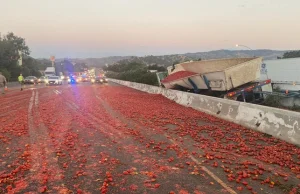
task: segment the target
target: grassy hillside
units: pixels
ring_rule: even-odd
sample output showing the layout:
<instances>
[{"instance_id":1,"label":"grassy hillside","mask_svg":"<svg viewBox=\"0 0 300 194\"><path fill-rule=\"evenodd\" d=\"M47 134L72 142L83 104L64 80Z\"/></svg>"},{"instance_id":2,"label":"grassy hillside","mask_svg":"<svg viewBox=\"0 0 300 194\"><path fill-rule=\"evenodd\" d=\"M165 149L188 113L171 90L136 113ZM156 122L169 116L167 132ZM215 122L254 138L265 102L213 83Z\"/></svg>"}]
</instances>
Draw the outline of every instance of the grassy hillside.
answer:
<instances>
[{"instance_id":1,"label":"grassy hillside","mask_svg":"<svg viewBox=\"0 0 300 194\"><path fill-rule=\"evenodd\" d=\"M203 60L214 59L227 58L244 57L248 57L259 56L264 58L265 59L275 59L278 57L282 57L285 52L285 51L263 50L240 50L236 51L224 50L218 50L214 51L206 52L190 53L175 55L151 56L139 57L131 57L131 58L119 61L120 64L125 63L136 62L141 64L150 65L156 64L158 65L165 66L169 66L175 63L183 62L193 60L197 60L201 59Z\"/></svg>"},{"instance_id":2,"label":"grassy hillside","mask_svg":"<svg viewBox=\"0 0 300 194\"><path fill-rule=\"evenodd\" d=\"M124 64L135 62L136 63L148 65L152 65L156 64L162 66L169 66L173 64L173 63L177 63L192 60L198 60L200 57L202 60L211 59L229 58L240 57L247 57L260 56L265 58L263 59L275 59L278 57L282 57L286 51L267 50L265 49L263 50L237 50L233 51L229 50L220 50L205 52L190 53L156 56L151 55L142 57L132 56L117 56L98 58L81 58L83 59L76 58L70 59L76 63L82 63L86 64L90 66L101 68L105 66L117 63ZM63 61L63 59L56 59L59 60Z\"/></svg>"}]
</instances>

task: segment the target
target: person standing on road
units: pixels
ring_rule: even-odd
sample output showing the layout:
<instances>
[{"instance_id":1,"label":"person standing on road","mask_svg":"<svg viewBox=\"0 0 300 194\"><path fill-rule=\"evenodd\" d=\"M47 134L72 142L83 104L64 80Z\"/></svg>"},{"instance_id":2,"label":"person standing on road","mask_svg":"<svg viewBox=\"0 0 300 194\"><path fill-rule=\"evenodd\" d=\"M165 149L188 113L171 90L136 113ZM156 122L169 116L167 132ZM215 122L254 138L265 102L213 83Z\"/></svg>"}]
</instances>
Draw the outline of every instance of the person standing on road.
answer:
<instances>
[{"instance_id":1,"label":"person standing on road","mask_svg":"<svg viewBox=\"0 0 300 194\"><path fill-rule=\"evenodd\" d=\"M21 92L23 89L24 82L24 78L21 73L20 76L19 75L18 80L21 86Z\"/></svg>"},{"instance_id":2,"label":"person standing on road","mask_svg":"<svg viewBox=\"0 0 300 194\"><path fill-rule=\"evenodd\" d=\"M6 79L2 74L2 72L0 72L0 89L2 90L2 94L5 94L5 91L6 81L7 83Z\"/></svg>"}]
</instances>

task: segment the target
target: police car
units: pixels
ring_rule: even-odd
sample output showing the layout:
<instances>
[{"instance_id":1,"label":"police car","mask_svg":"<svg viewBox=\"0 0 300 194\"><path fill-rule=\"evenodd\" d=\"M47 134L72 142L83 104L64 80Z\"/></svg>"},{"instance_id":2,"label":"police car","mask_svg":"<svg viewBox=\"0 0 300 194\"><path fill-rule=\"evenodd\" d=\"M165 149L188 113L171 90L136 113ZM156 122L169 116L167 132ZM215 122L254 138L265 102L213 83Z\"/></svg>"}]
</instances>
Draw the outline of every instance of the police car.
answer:
<instances>
[{"instance_id":1,"label":"police car","mask_svg":"<svg viewBox=\"0 0 300 194\"><path fill-rule=\"evenodd\" d=\"M70 76L68 79L68 84L76 84L80 82L80 78L79 78L75 76Z\"/></svg>"}]
</instances>

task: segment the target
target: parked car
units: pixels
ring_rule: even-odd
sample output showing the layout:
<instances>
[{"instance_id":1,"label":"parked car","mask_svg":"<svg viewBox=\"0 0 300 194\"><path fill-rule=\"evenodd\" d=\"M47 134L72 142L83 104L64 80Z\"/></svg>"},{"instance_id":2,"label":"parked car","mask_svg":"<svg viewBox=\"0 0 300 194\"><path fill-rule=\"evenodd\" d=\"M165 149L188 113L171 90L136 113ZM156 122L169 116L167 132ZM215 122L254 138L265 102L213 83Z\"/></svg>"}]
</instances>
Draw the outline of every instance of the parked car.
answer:
<instances>
[{"instance_id":1,"label":"parked car","mask_svg":"<svg viewBox=\"0 0 300 194\"><path fill-rule=\"evenodd\" d=\"M42 76L38 79L38 83L45 83L47 79L47 77L43 76Z\"/></svg>"},{"instance_id":2,"label":"parked car","mask_svg":"<svg viewBox=\"0 0 300 194\"><path fill-rule=\"evenodd\" d=\"M24 79L24 84L37 84L38 82L38 81L37 77L33 76L29 76Z\"/></svg>"},{"instance_id":3,"label":"parked car","mask_svg":"<svg viewBox=\"0 0 300 194\"><path fill-rule=\"evenodd\" d=\"M62 85L62 79L58 76L49 76L46 82L47 85Z\"/></svg>"}]
</instances>

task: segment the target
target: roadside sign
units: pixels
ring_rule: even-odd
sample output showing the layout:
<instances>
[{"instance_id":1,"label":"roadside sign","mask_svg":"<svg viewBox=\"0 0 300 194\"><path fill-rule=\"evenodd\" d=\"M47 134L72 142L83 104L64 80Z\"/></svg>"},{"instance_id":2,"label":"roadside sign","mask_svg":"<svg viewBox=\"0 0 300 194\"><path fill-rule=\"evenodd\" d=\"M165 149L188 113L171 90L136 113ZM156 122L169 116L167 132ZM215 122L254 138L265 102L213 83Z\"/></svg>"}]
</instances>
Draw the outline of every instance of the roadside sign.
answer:
<instances>
[{"instance_id":1,"label":"roadside sign","mask_svg":"<svg viewBox=\"0 0 300 194\"><path fill-rule=\"evenodd\" d=\"M55 56L50 56L50 59L53 63L55 60Z\"/></svg>"}]
</instances>

